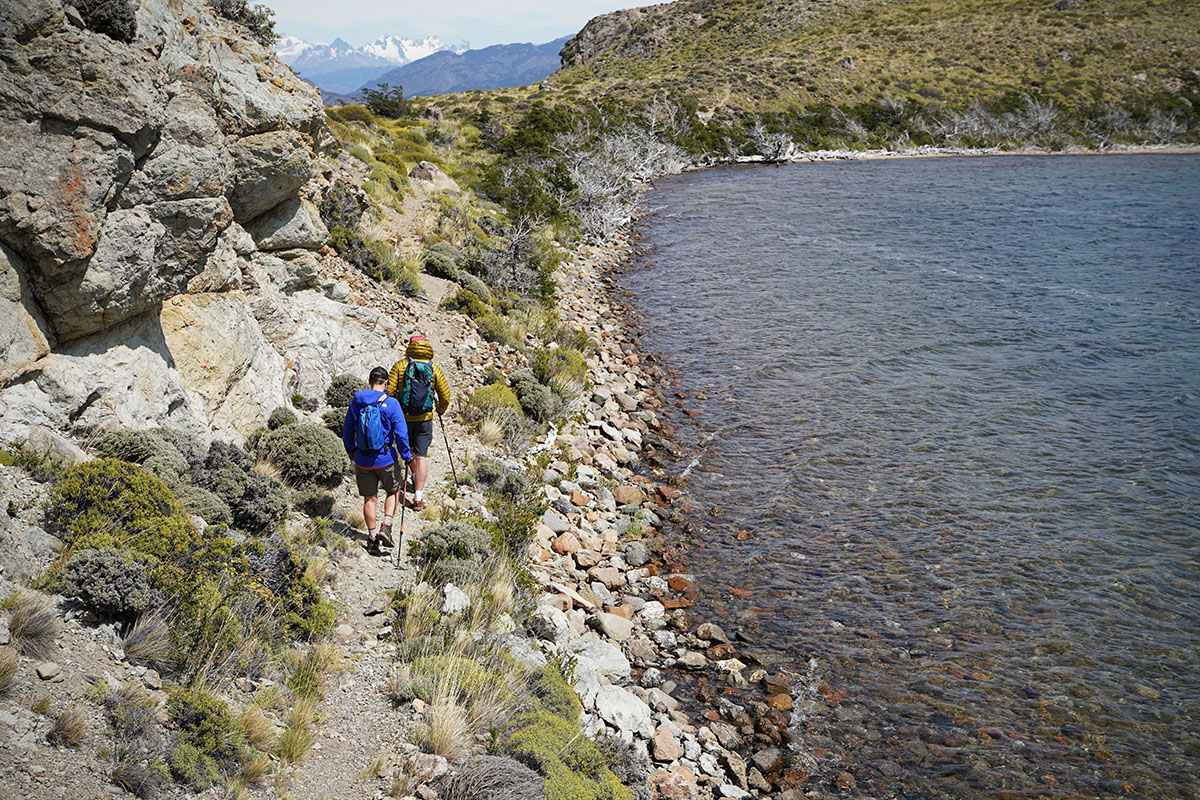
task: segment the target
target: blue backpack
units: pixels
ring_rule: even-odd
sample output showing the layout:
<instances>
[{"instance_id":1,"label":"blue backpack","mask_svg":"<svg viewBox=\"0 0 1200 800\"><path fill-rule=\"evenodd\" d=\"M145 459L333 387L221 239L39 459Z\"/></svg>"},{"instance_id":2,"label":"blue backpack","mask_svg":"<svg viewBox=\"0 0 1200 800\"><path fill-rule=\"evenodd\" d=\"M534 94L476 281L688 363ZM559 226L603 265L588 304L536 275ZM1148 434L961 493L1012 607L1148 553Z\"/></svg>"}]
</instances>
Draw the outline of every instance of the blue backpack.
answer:
<instances>
[{"instance_id":1,"label":"blue backpack","mask_svg":"<svg viewBox=\"0 0 1200 800\"><path fill-rule=\"evenodd\" d=\"M387 434L383 420L382 407L388 396L385 392L375 403L364 406L360 409L356 427L356 443L357 449L367 452L377 452L383 449L387 442Z\"/></svg>"}]
</instances>

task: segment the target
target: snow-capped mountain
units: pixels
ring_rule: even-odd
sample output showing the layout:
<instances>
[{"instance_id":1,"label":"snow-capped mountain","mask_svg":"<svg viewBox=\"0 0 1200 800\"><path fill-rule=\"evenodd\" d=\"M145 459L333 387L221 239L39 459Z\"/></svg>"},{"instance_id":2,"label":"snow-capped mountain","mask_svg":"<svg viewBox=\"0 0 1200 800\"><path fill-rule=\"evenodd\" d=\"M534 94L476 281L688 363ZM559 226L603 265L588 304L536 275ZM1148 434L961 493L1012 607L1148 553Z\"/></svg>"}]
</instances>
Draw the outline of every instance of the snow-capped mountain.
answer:
<instances>
[{"instance_id":1,"label":"snow-capped mountain","mask_svg":"<svg viewBox=\"0 0 1200 800\"><path fill-rule=\"evenodd\" d=\"M340 93L349 92L369 83L376 77L393 68L441 51L464 52L468 47L466 43L452 48L435 36L414 39L385 35L362 47L355 47L339 38L329 43L312 43L285 34L277 43L275 49L281 60L288 64L305 79L327 92Z\"/></svg>"},{"instance_id":2,"label":"snow-capped mountain","mask_svg":"<svg viewBox=\"0 0 1200 800\"><path fill-rule=\"evenodd\" d=\"M450 50L456 53L461 53L469 49L469 44L465 41L459 45L451 47L435 36L427 36L420 40L384 35L371 43L363 46L362 50L388 60L398 65L409 63L441 51Z\"/></svg>"}]
</instances>

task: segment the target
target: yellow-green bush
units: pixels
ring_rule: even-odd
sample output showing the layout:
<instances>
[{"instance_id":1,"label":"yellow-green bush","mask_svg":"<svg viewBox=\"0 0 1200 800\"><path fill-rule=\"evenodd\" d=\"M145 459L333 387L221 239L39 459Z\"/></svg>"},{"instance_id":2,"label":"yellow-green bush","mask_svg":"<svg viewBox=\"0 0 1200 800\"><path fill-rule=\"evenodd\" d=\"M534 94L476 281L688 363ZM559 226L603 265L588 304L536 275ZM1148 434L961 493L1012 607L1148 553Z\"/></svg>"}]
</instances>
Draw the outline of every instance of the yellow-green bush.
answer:
<instances>
[{"instance_id":1,"label":"yellow-green bush","mask_svg":"<svg viewBox=\"0 0 1200 800\"><path fill-rule=\"evenodd\" d=\"M473 392L468 401L468 405L486 414L490 409L507 409L523 417L521 405L516 393L509 386L499 383L495 383L479 387Z\"/></svg>"},{"instance_id":2,"label":"yellow-green bush","mask_svg":"<svg viewBox=\"0 0 1200 800\"><path fill-rule=\"evenodd\" d=\"M549 384L554 377L561 375L565 375L575 380L582 382L586 376L587 366L584 356L576 350L561 347L540 351L535 358L533 371L538 380L545 384Z\"/></svg>"},{"instance_id":3,"label":"yellow-green bush","mask_svg":"<svg viewBox=\"0 0 1200 800\"><path fill-rule=\"evenodd\" d=\"M50 502L57 529L69 548L122 546L162 559L174 558L187 551L194 532L180 511L168 486L146 471L132 464L110 458L102 458L68 468L51 495Z\"/></svg>"}]
</instances>

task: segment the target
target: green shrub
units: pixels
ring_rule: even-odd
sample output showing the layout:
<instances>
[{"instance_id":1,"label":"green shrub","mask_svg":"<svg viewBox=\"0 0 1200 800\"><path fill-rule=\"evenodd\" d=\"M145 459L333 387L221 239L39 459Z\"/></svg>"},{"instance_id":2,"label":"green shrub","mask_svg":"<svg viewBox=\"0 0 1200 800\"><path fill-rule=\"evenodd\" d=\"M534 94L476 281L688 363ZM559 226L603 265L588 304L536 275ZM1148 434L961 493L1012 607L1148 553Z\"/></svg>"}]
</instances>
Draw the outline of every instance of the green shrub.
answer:
<instances>
[{"instance_id":1,"label":"green shrub","mask_svg":"<svg viewBox=\"0 0 1200 800\"><path fill-rule=\"evenodd\" d=\"M168 715L178 727L180 742L193 746L202 754L210 757L220 764L232 763L245 740L241 728L223 700L201 689L180 689L171 690L167 703Z\"/></svg>"},{"instance_id":2,"label":"green shrub","mask_svg":"<svg viewBox=\"0 0 1200 800\"><path fill-rule=\"evenodd\" d=\"M61 572L59 590L66 596L75 598L90 610L105 616L122 618L130 621L140 614L163 603L165 599L160 593L155 591L145 563L115 549L85 549L72 555Z\"/></svg>"},{"instance_id":3,"label":"green shrub","mask_svg":"<svg viewBox=\"0 0 1200 800\"><path fill-rule=\"evenodd\" d=\"M530 370L522 370L512 373L509 377L509 382L516 394L525 413L534 419L544 422L550 420L559 410L559 402L548 387L541 383Z\"/></svg>"},{"instance_id":4,"label":"green shrub","mask_svg":"<svg viewBox=\"0 0 1200 800\"><path fill-rule=\"evenodd\" d=\"M328 410L322 414L322 423L325 428L340 437L343 431L346 416L348 412L348 407L339 407Z\"/></svg>"},{"instance_id":5,"label":"green shrub","mask_svg":"<svg viewBox=\"0 0 1200 800\"><path fill-rule=\"evenodd\" d=\"M288 501L284 487L272 478L253 472L254 462L240 448L228 443L214 441L204 462L194 473L197 484L217 495L231 510L234 524L238 529L256 535L285 518L288 510Z\"/></svg>"},{"instance_id":6,"label":"green shrub","mask_svg":"<svg viewBox=\"0 0 1200 800\"><path fill-rule=\"evenodd\" d=\"M274 11L262 4L249 5L248 0L209 0L211 6L218 15L244 26L255 40L264 47L269 48L280 38L274 29Z\"/></svg>"},{"instance_id":7,"label":"green shrub","mask_svg":"<svg viewBox=\"0 0 1200 800\"><path fill-rule=\"evenodd\" d=\"M349 407L354 396L358 391L368 388L360 377L347 373L341 373L333 376L330 385L325 394L326 403L331 407L345 409Z\"/></svg>"},{"instance_id":8,"label":"green shrub","mask_svg":"<svg viewBox=\"0 0 1200 800\"><path fill-rule=\"evenodd\" d=\"M498 368L494 365L488 365L483 376L483 385L490 385L498 383L506 383L507 378L503 371Z\"/></svg>"},{"instance_id":9,"label":"green shrub","mask_svg":"<svg viewBox=\"0 0 1200 800\"><path fill-rule=\"evenodd\" d=\"M221 779L222 771L213 757L203 752L196 746L180 740L176 745L170 756L169 766L172 775L177 782L187 784L201 791L213 785Z\"/></svg>"},{"instance_id":10,"label":"green shrub","mask_svg":"<svg viewBox=\"0 0 1200 800\"><path fill-rule=\"evenodd\" d=\"M493 383L479 387L474 391L468 400L468 405L486 414L490 409L508 409L523 417L522 407L519 398L512 388L502 383Z\"/></svg>"},{"instance_id":11,"label":"green shrub","mask_svg":"<svg viewBox=\"0 0 1200 800\"><path fill-rule=\"evenodd\" d=\"M546 778L544 788L546 800L633 800L633 795L608 768L606 758L594 742L582 735L578 723L582 707L577 695L556 667L550 664L534 672L530 681L533 711L516 717L501 747L502 752L535 769Z\"/></svg>"},{"instance_id":12,"label":"green shrub","mask_svg":"<svg viewBox=\"0 0 1200 800\"><path fill-rule=\"evenodd\" d=\"M338 121L347 122L360 122L369 126L374 123L374 118L364 104L345 104L326 109L327 113L335 117Z\"/></svg>"},{"instance_id":13,"label":"green shrub","mask_svg":"<svg viewBox=\"0 0 1200 800\"><path fill-rule=\"evenodd\" d=\"M561 347L540 351L535 358L533 368L534 374L538 380L544 384L549 384L552 379L560 375L565 375L574 380L582 382L586 376L587 366L584 356L576 350Z\"/></svg>"},{"instance_id":14,"label":"green shrub","mask_svg":"<svg viewBox=\"0 0 1200 800\"><path fill-rule=\"evenodd\" d=\"M483 460L476 465L473 471L472 476L475 482L493 493L515 499L523 495L529 489L529 478L523 471L511 468L493 460Z\"/></svg>"},{"instance_id":15,"label":"green shrub","mask_svg":"<svg viewBox=\"0 0 1200 800\"><path fill-rule=\"evenodd\" d=\"M395 153L385 151L375 154L376 160L390 167L399 173L405 173L407 170L407 166L403 158Z\"/></svg>"},{"instance_id":16,"label":"green shrub","mask_svg":"<svg viewBox=\"0 0 1200 800\"><path fill-rule=\"evenodd\" d=\"M459 288L454 295L448 295L442 302L442 308L455 310L475 320L492 314L491 309L474 293L464 288Z\"/></svg>"},{"instance_id":17,"label":"green shrub","mask_svg":"<svg viewBox=\"0 0 1200 800\"><path fill-rule=\"evenodd\" d=\"M518 347L520 343L516 338L510 326L501 318L494 314L489 314L477 320L477 326L482 337L487 341L503 344L513 348Z\"/></svg>"},{"instance_id":18,"label":"green shrub","mask_svg":"<svg viewBox=\"0 0 1200 800\"><path fill-rule=\"evenodd\" d=\"M406 269L401 269L395 273L394 284L397 292L406 297L418 297L421 293L422 289L418 276Z\"/></svg>"},{"instance_id":19,"label":"green shrub","mask_svg":"<svg viewBox=\"0 0 1200 800\"><path fill-rule=\"evenodd\" d=\"M410 554L426 562L431 562L448 558L468 559L481 561L490 551L490 540L486 532L472 524L462 521L452 521L434 527L425 532L419 540L414 540L410 546Z\"/></svg>"},{"instance_id":20,"label":"green shrub","mask_svg":"<svg viewBox=\"0 0 1200 800\"><path fill-rule=\"evenodd\" d=\"M261 440L260 449L269 462L278 468L287 482L296 486L306 486L310 485L332 487L340 483L345 467L345 451L341 439L322 426L310 424L297 424L268 432Z\"/></svg>"},{"instance_id":21,"label":"green shrub","mask_svg":"<svg viewBox=\"0 0 1200 800\"><path fill-rule=\"evenodd\" d=\"M297 418L294 412L287 407L281 406L272 411L268 419L267 426L268 430L273 431L286 426L295 425L297 422Z\"/></svg>"},{"instance_id":22,"label":"green shrub","mask_svg":"<svg viewBox=\"0 0 1200 800\"><path fill-rule=\"evenodd\" d=\"M458 268L455 260L444 252L428 250L423 259L423 267L426 272L432 275L450 280L458 280Z\"/></svg>"},{"instance_id":23,"label":"green shrub","mask_svg":"<svg viewBox=\"0 0 1200 800\"><path fill-rule=\"evenodd\" d=\"M464 289L476 295L480 300L489 305L494 303L494 296L484 281L468 272L460 271L459 276L459 281Z\"/></svg>"},{"instance_id":24,"label":"green shrub","mask_svg":"<svg viewBox=\"0 0 1200 800\"><path fill-rule=\"evenodd\" d=\"M93 448L98 455L138 464L171 486L176 486L185 480L189 470L189 463L177 447L160 434L149 431L135 431L121 430L107 433L99 438Z\"/></svg>"},{"instance_id":25,"label":"green shrub","mask_svg":"<svg viewBox=\"0 0 1200 800\"><path fill-rule=\"evenodd\" d=\"M329 229L331 245L345 261L362 272L372 277L378 277L379 258L375 251L370 248L364 238L357 232L341 225L337 225Z\"/></svg>"},{"instance_id":26,"label":"green shrub","mask_svg":"<svg viewBox=\"0 0 1200 800\"><path fill-rule=\"evenodd\" d=\"M349 185L339 180L334 182L319 204L319 212L322 220L327 227L331 229L336 226L342 226L354 232L358 232L363 210L359 203L355 193ZM344 109L352 107L343 107L342 113L346 113Z\"/></svg>"},{"instance_id":27,"label":"green shrub","mask_svg":"<svg viewBox=\"0 0 1200 800\"><path fill-rule=\"evenodd\" d=\"M316 488L310 488L298 491L294 494L292 505L310 517L315 518L330 517L335 501L334 495Z\"/></svg>"},{"instance_id":28,"label":"green shrub","mask_svg":"<svg viewBox=\"0 0 1200 800\"><path fill-rule=\"evenodd\" d=\"M193 534L190 526L182 515L169 488L162 481L136 465L110 458L101 458L66 469L50 497L50 506L54 511L54 527L70 548L122 545L159 558L169 559L184 553Z\"/></svg>"},{"instance_id":29,"label":"green shrub","mask_svg":"<svg viewBox=\"0 0 1200 800\"><path fill-rule=\"evenodd\" d=\"M181 487L175 491L176 498L181 507L189 513L200 517L207 523L211 525L234 525L232 512L227 503L214 493L201 487L187 485Z\"/></svg>"}]
</instances>

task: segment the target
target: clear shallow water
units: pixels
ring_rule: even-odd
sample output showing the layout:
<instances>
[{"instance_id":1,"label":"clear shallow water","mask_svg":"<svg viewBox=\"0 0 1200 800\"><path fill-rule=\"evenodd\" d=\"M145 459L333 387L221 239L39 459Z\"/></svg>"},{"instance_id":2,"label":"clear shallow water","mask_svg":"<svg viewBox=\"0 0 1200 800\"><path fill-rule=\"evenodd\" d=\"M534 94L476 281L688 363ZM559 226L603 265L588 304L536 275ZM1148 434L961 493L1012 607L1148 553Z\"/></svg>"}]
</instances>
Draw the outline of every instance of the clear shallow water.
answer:
<instances>
[{"instance_id":1,"label":"clear shallow water","mask_svg":"<svg viewBox=\"0 0 1200 800\"><path fill-rule=\"evenodd\" d=\"M657 210L643 227L643 265L623 278L647 324L643 346L675 368L697 422L675 413L681 445L700 456L689 471L695 533L684 541L687 563L709 590L704 612L747 635L797 675L802 699L794 716L800 747L818 785L845 768L858 779L853 795L882 797L1117 796L1184 798L1200 793L1200 156L1142 156L938 159L720 169L664 180L649 198Z\"/></svg>"}]
</instances>

